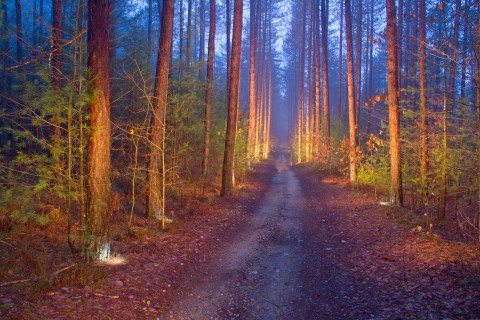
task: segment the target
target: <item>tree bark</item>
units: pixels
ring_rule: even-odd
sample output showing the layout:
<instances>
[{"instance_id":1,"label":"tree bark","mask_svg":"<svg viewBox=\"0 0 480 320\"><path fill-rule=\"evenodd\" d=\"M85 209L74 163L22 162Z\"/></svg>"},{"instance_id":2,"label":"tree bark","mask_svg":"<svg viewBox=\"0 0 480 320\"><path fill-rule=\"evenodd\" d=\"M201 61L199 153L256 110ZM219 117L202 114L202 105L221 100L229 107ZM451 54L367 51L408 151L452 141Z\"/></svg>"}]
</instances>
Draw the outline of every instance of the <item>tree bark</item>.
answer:
<instances>
[{"instance_id":1,"label":"tree bark","mask_svg":"<svg viewBox=\"0 0 480 320\"><path fill-rule=\"evenodd\" d=\"M398 95L398 72L397 47L397 39L396 16L395 0L387 0L386 6L387 22L388 76L388 93L389 115L391 172L391 185L390 204L396 206L403 206L401 171L401 161L400 138Z\"/></svg>"},{"instance_id":2,"label":"tree bark","mask_svg":"<svg viewBox=\"0 0 480 320\"><path fill-rule=\"evenodd\" d=\"M149 65L152 51L152 22L153 0L148 0L148 16L147 35L147 54Z\"/></svg>"},{"instance_id":3,"label":"tree bark","mask_svg":"<svg viewBox=\"0 0 480 320\"><path fill-rule=\"evenodd\" d=\"M84 242L84 253L88 259L107 259L110 254L110 243L109 239L111 190L110 165L110 95L109 72L109 36L110 8L108 0L88 0L88 34L87 38L88 54L89 82L88 91L90 98L88 106L89 113L88 152L87 164L88 168L87 195L87 211Z\"/></svg>"},{"instance_id":4,"label":"tree bark","mask_svg":"<svg viewBox=\"0 0 480 320\"><path fill-rule=\"evenodd\" d=\"M255 135L256 113L256 92L257 88L256 79L256 69L257 39L256 28L257 30L256 21L257 22L255 6L256 6L256 0L250 0L250 46L249 83L249 121L247 143L247 157L249 162L254 158L255 142Z\"/></svg>"},{"instance_id":5,"label":"tree bark","mask_svg":"<svg viewBox=\"0 0 480 320\"><path fill-rule=\"evenodd\" d=\"M228 112L226 136L224 157L222 175L222 187L221 196L227 196L232 194L234 186L234 166L235 150L237 123L238 109L238 103L240 79L241 51L242 31L243 7L243 0L234 0L234 18L231 60L231 64L228 99Z\"/></svg>"},{"instance_id":6,"label":"tree bark","mask_svg":"<svg viewBox=\"0 0 480 320\"><path fill-rule=\"evenodd\" d=\"M151 119L149 134L149 156L147 178L147 217L152 218L161 219L163 230L165 227L165 178L166 173L165 166L165 142L166 114L168 91L168 84L172 46L174 11L174 0L164 0L163 7L163 13L161 31L159 41L159 45L153 101L153 113Z\"/></svg>"},{"instance_id":7,"label":"tree bark","mask_svg":"<svg viewBox=\"0 0 480 320\"><path fill-rule=\"evenodd\" d=\"M208 168L210 145L211 116L211 107L213 87L214 60L215 48L216 20L216 0L210 0L210 23L209 34L208 47L207 70L206 88L205 101L205 132L204 153L203 157L202 170L204 177L206 177L208 173Z\"/></svg>"},{"instance_id":8,"label":"tree bark","mask_svg":"<svg viewBox=\"0 0 480 320\"><path fill-rule=\"evenodd\" d=\"M200 16L200 36L199 51L199 55L198 57L200 65L199 66L199 79L203 81L204 73L204 68L205 68L204 64L205 42L205 0L200 0L200 8L199 12Z\"/></svg>"},{"instance_id":9,"label":"tree bark","mask_svg":"<svg viewBox=\"0 0 480 320\"><path fill-rule=\"evenodd\" d=\"M320 76L320 34L320 22L319 1L317 0L315 3L315 23L316 21L314 36L315 45L314 48L315 70L315 102L314 111L315 115L314 134L314 149L316 154L320 156L321 128L321 103L320 99L321 99L320 89L321 85ZM341 68L341 63L339 63L339 68Z\"/></svg>"},{"instance_id":10,"label":"tree bark","mask_svg":"<svg viewBox=\"0 0 480 320\"><path fill-rule=\"evenodd\" d=\"M61 81L62 73L62 49L61 44L63 35L62 20L63 13L62 0L53 0L52 7L52 24L53 28L52 33L53 46L52 49L55 50L52 56L52 80L56 97L57 109L52 120L54 127L53 142L54 146L58 148L61 140L61 125L59 122L61 115L61 95L62 85ZM57 169L60 165L58 156L59 152L54 152L54 159Z\"/></svg>"},{"instance_id":11,"label":"tree bark","mask_svg":"<svg viewBox=\"0 0 480 320\"><path fill-rule=\"evenodd\" d=\"M16 53L17 63L21 62L23 58L23 44L22 46L23 38L23 33L22 14L22 10L20 0L15 0L16 25L16 47L17 51Z\"/></svg>"},{"instance_id":12,"label":"tree bark","mask_svg":"<svg viewBox=\"0 0 480 320\"><path fill-rule=\"evenodd\" d=\"M342 113L342 92L343 64L343 24L344 8L343 1L339 1L340 7L340 29L339 34L340 32L339 47L339 54L338 77L338 87L337 91L338 98L337 105L338 119L341 119Z\"/></svg>"},{"instance_id":13,"label":"tree bark","mask_svg":"<svg viewBox=\"0 0 480 320\"><path fill-rule=\"evenodd\" d=\"M226 63L227 69L227 86L229 86L230 77L231 55L231 16L230 1L232 0L226 0L226 41L227 61L227 65Z\"/></svg>"},{"instance_id":14,"label":"tree bark","mask_svg":"<svg viewBox=\"0 0 480 320\"><path fill-rule=\"evenodd\" d=\"M323 133L324 143L326 147L326 153L329 154L330 144L330 112L329 89L328 62L328 17L326 7L326 0L321 0L321 13L322 35L322 65L323 87L323 122Z\"/></svg>"},{"instance_id":15,"label":"tree bark","mask_svg":"<svg viewBox=\"0 0 480 320\"><path fill-rule=\"evenodd\" d=\"M419 48L419 72L420 118L420 128L421 134L420 141L421 155L420 159L421 189L421 194L424 205L426 206L428 201L428 176L429 164L428 141L428 114L427 103L426 80L426 5L425 0L420 0L420 12L419 16L420 20L419 31L419 39L420 43Z\"/></svg>"},{"instance_id":16,"label":"tree bark","mask_svg":"<svg viewBox=\"0 0 480 320\"><path fill-rule=\"evenodd\" d=\"M302 28L302 34L300 59L299 74L299 94L298 117L298 126L297 135L298 143L297 152L298 162L302 162L302 152L304 141L304 97L305 67L305 56L306 34L306 13L307 5L305 0L303 3Z\"/></svg>"},{"instance_id":17,"label":"tree bark","mask_svg":"<svg viewBox=\"0 0 480 320\"><path fill-rule=\"evenodd\" d=\"M356 84L355 91L355 103L356 121L357 131L359 127L359 118L361 107L361 82L362 52L362 33L363 5L361 0L357 2L358 7L357 18L356 22L357 26L356 39L357 46L356 47L356 55L355 86Z\"/></svg>"},{"instance_id":18,"label":"tree bark","mask_svg":"<svg viewBox=\"0 0 480 320\"><path fill-rule=\"evenodd\" d=\"M351 8L351 4L350 0L345 0L345 11L347 54L347 82L348 96L349 118L349 138L350 182L355 182L357 177L357 165L356 146L357 134L355 106L354 78L353 69L353 52L352 29Z\"/></svg>"}]
</instances>

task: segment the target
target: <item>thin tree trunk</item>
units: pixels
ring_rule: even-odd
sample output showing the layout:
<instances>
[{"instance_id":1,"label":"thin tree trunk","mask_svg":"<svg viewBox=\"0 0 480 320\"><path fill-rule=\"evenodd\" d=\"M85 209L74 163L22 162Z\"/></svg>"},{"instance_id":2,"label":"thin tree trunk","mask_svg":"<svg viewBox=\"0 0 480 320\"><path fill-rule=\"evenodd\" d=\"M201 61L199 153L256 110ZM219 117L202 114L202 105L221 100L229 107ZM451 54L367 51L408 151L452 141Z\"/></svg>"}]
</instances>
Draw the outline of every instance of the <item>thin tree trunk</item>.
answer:
<instances>
[{"instance_id":1,"label":"thin tree trunk","mask_svg":"<svg viewBox=\"0 0 480 320\"><path fill-rule=\"evenodd\" d=\"M211 116L211 107L213 87L214 60L215 48L216 20L216 0L210 0L210 23L209 34L208 47L207 70L206 88L205 101L205 132L204 153L202 167L203 176L207 177L208 172L208 168L210 145Z\"/></svg>"},{"instance_id":2,"label":"thin tree trunk","mask_svg":"<svg viewBox=\"0 0 480 320\"><path fill-rule=\"evenodd\" d=\"M350 0L345 0L345 11L347 54L347 83L348 95L349 117L349 149L350 171L350 182L355 182L357 177L357 162L356 149L357 129L356 124L355 101L354 83L353 66L353 52L352 29L351 8L351 4Z\"/></svg>"},{"instance_id":3,"label":"thin tree trunk","mask_svg":"<svg viewBox=\"0 0 480 320\"><path fill-rule=\"evenodd\" d=\"M326 0L321 0L321 13L322 35L322 60L323 92L323 133L324 143L326 147L326 152L328 155L330 148L330 112L329 89L328 62L328 19L326 7Z\"/></svg>"},{"instance_id":4,"label":"thin tree trunk","mask_svg":"<svg viewBox=\"0 0 480 320\"><path fill-rule=\"evenodd\" d=\"M192 5L192 0L188 0L187 9L187 37L186 56L187 70L190 71L190 69L192 62L192 43L193 39L192 20L192 9L193 3Z\"/></svg>"},{"instance_id":5,"label":"thin tree trunk","mask_svg":"<svg viewBox=\"0 0 480 320\"><path fill-rule=\"evenodd\" d=\"M87 211L84 242L84 252L87 258L101 260L109 258L110 252L109 232L110 222L111 184L110 171L110 95L109 72L109 38L110 8L108 0L88 0L88 36L87 40L88 52L89 84L88 91L90 98L88 106L90 117L89 124L90 128L88 136L88 152L87 165L88 169L87 194Z\"/></svg>"},{"instance_id":6,"label":"thin tree trunk","mask_svg":"<svg viewBox=\"0 0 480 320\"><path fill-rule=\"evenodd\" d=\"M321 85L320 80L320 35L320 22L319 1L317 0L315 3L315 25L314 38L315 44L314 48L315 70L315 102L314 111L315 115L314 136L314 149L316 154L320 156L321 132L321 111L320 107L321 103L320 99L320 89ZM339 69L341 69L341 63L339 63Z\"/></svg>"},{"instance_id":7,"label":"thin tree trunk","mask_svg":"<svg viewBox=\"0 0 480 320\"><path fill-rule=\"evenodd\" d=\"M153 0L148 0L148 16L147 35L147 53L148 61L150 64L150 60L152 51L152 14Z\"/></svg>"},{"instance_id":8,"label":"thin tree trunk","mask_svg":"<svg viewBox=\"0 0 480 320\"><path fill-rule=\"evenodd\" d=\"M298 162L302 162L302 150L304 142L304 88L305 76L304 72L305 66L305 56L306 34L306 3L304 0L303 4L302 27L302 34L300 59L299 74L300 75L299 82L299 90L298 123L298 128L297 132L298 136L298 148L297 152Z\"/></svg>"},{"instance_id":9,"label":"thin tree trunk","mask_svg":"<svg viewBox=\"0 0 480 320\"><path fill-rule=\"evenodd\" d=\"M15 0L16 25L16 44L17 54L16 59L17 57L17 63L21 62L23 58L23 44L22 46L23 39L23 35L22 14L22 10L20 0Z\"/></svg>"},{"instance_id":10,"label":"thin tree trunk","mask_svg":"<svg viewBox=\"0 0 480 320\"><path fill-rule=\"evenodd\" d=\"M204 64L205 42L205 27L206 29L205 22L205 0L200 0L200 8L199 12L200 16L200 30L199 57L198 55L199 63L199 79L203 81L204 73L204 68L205 68Z\"/></svg>"},{"instance_id":11,"label":"thin tree trunk","mask_svg":"<svg viewBox=\"0 0 480 320\"><path fill-rule=\"evenodd\" d=\"M403 206L401 171L400 129L399 122L398 89L398 76L397 45L397 38L396 15L395 0L387 0L386 6L387 22L388 76L388 93L389 115L390 141L391 173L391 192L390 199L391 205L398 206Z\"/></svg>"},{"instance_id":12,"label":"thin tree trunk","mask_svg":"<svg viewBox=\"0 0 480 320\"><path fill-rule=\"evenodd\" d=\"M256 9L255 11L256 0L250 0L250 50L249 79L249 124L248 128L247 149L247 158L249 162L254 158L255 142L256 105L256 92L257 88L256 79L256 56L257 52L256 18Z\"/></svg>"},{"instance_id":13,"label":"thin tree trunk","mask_svg":"<svg viewBox=\"0 0 480 320\"><path fill-rule=\"evenodd\" d=\"M421 135L420 140L421 156L420 160L421 188L421 195L425 207L428 206L428 178L429 164L428 141L428 118L426 80L426 5L425 0L420 0L420 14L419 39L420 43L419 50L419 72L420 116L420 127ZM428 211L427 212L427 228L429 224L429 220Z\"/></svg>"},{"instance_id":14,"label":"thin tree trunk","mask_svg":"<svg viewBox=\"0 0 480 320\"><path fill-rule=\"evenodd\" d=\"M461 4L460 0L455 0L456 6L453 35L453 41L451 45L452 51L449 56L450 62L449 78L448 87L445 81L445 93L444 113L443 152L442 179L442 186L439 209L439 218L444 220L446 213L446 201L448 190L447 171L448 161L447 157L448 147L449 116L451 112L453 102L456 72L457 68L457 49L458 45L459 31L461 8ZM445 68L444 72L446 77L447 70Z\"/></svg>"},{"instance_id":15,"label":"thin tree trunk","mask_svg":"<svg viewBox=\"0 0 480 320\"><path fill-rule=\"evenodd\" d=\"M2 46L1 51L3 55L2 64L2 86L1 88L4 95L8 96L10 89L10 78L5 69L8 67L8 58L10 55L9 37L8 22L8 14L6 0L0 0L0 6L1 13L0 22L2 25L1 29L3 34L1 41ZM1 128L0 147L4 147L7 143L7 122L3 120L1 122ZM4 110L8 110L8 101L4 97L0 97L1 105L4 109Z\"/></svg>"},{"instance_id":16,"label":"thin tree trunk","mask_svg":"<svg viewBox=\"0 0 480 320\"><path fill-rule=\"evenodd\" d=\"M61 125L59 122L62 106L60 106L62 85L61 83L62 71L62 48L61 46L63 30L62 25L62 18L63 14L62 7L62 0L53 0L52 7L52 27L53 25L52 36L53 44L52 49L55 50L52 56L52 80L55 92L57 104L55 114L52 120L54 127L54 132L52 141L55 148L60 148L61 134ZM55 169L60 170L60 165L59 150L53 153L54 161L57 168Z\"/></svg>"},{"instance_id":17,"label":"thin tree trunk","mask_svg":"<svg viewBox=\"0 0 480 320\"><path fill-rule=\"evenodd\" d=\"M342 96L343 62L343 28L344 8L343 1L339 1L340 5L340 29L339 34L340 32L339 47L339 54L338 77L338 87L337 92L338 98L337 105L338 119L340 120L342 117Z\"/></svg>"},{"instance_id":18,"label":"thin tree trunk","mask_svg":"<svg viewBox=\"0 0 480 320\"><path fill-rule=\"evenodd\" d=\"M162 223L162 229L165 229L165 180L166 176L165 163L165 133L166 123L165 123L168 93L168 82L170 70L170 66L173 32L174 10L174 0L163 0L163 14L159 45L153 101L153 113L151 119L149 134L149 156L147 176L147 217L152 218L161 219Z\"/></svg>"},{"instance_id":19,"label":"thin tree trunk","mask_svg":"<svg viewBox=\"0 0 480 320\"><path fill-rule=\"evenodd\" d=\"M363 6L362 1L356 2L358 6L357 19L357 31L356 35L357 37L356 41L357 45L356 50L356 64L355 79L356 77L355 84L356 84L355 91L355 101L356 123L356 127L359 128L359 118L361 107L361 80L362 58L362 32Z\"/></svg>"},{"instance_id":20,"label":"thin tree trunk","mask_svg":"<svg viewBox=\"0 0 480 320\"><path fill-rule=\"evenodd\" d=\"M242 32L243 6L243 0L234 0L234 14L233 35L231 59L232 57L229 86L228 103L228 114L226 136L224 157L222 175L222 187L221 196L227 196L232 194L234 186L234 164L236 137L238 108L238 103L240 79L241 50Z\"/></svg>"}]
</instances>

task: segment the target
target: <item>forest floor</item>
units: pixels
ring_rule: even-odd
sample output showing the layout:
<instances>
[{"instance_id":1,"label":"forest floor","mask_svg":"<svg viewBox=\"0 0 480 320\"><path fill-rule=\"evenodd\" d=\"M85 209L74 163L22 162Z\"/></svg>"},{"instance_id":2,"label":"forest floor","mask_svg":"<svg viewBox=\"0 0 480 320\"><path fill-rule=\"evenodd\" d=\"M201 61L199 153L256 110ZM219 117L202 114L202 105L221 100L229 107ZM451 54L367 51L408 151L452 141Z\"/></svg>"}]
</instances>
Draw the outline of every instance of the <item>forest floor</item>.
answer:
<instances>
[{"instance_id":1,"label":"forest floor","mask_svg":"<svg viewBox=\"0 0 480 320\"><path fill-rule=\"evenodd\" d=\"M101 266L101 280L92 285L60 285L43 293L35 302L19 300L23 283L0 288L0 311L0 317L16 319L271 319L480 319L480 257L475 245L445 238L427 236L416 229L407 210L380 206L376 200L357 190L353 190L344 179L321 173L305 165L291 166L281 153L278 158L258 165L250 183L234 197L215 200L203 213L199 211L166 234L146 234L141 237L119 238L112 243L116 252L126 260L116 265ZM75 267L64 272L80 271Z\"/></svg>"}]
</instances>

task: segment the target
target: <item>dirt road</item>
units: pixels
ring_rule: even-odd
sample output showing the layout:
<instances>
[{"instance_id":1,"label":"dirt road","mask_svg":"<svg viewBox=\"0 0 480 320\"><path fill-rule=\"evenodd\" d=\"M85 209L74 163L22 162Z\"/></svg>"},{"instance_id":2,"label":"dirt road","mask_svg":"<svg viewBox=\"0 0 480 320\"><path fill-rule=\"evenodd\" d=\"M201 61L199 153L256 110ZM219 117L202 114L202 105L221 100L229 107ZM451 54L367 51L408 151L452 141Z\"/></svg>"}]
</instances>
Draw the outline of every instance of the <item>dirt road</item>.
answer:
<instances>
[{"instance_id":1,"label":"dirt road","mask_svg":"<svg viewBox=\"0 0 480 320\"><path fill-rule=\"evenodd\" d=\"M285 155L281 153L273 164L277 170L271 180L271 185L257 210L241 231L230 239L207 265L200 265L180 284L179 295L173 299L161 318L186 319L418 319L435 319L444 318L459 319L479 317L478 292L475 288L457 284L466 279L457 279L460 270L478 270L477 262L465 260L459 264L454 246L441 249L430 241L412 234L409 228L395 224L387 215L389 209L383 208L370 199L351 192L339 179L331 178L321 182L304 171L292 169Z\"/></svg>"}]
</instances>

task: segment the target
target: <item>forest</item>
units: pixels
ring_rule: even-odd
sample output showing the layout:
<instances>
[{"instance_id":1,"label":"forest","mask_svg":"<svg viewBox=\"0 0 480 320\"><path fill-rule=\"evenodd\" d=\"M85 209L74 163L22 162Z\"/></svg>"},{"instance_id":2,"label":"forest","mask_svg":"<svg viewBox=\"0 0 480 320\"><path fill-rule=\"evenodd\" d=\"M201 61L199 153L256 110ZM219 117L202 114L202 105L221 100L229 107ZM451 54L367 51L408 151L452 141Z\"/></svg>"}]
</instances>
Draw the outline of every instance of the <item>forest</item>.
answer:
<instances>
[{"instance_id":1,"label":"forest","mask_svg":"<svg viewBox=\"0 0 480 320\"><path fill-rule=\"evenodd\" d=\"M422 0L124 0L0 0L0 316L10 319L59 318L133 318L224 319L389 319L480 318L480 45L480 2L473 0L428 1ZM336 270L349 270L333 281ZM199 260L204 264L205 275L198 271ZM238 284L224 282L238 275ZM390 299L373 299L373 292ZM116 311L108 303L118 301ZM284 258L271 258L275 251ZM316 294L319 287L331 288ZM355 277L353 270L365 270Z\"/></svg>"}]
</instances>

